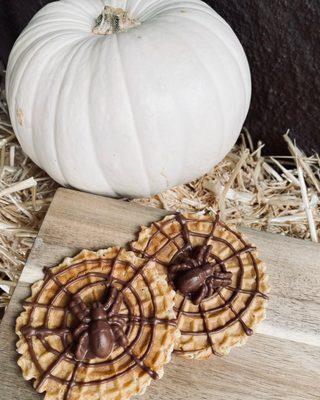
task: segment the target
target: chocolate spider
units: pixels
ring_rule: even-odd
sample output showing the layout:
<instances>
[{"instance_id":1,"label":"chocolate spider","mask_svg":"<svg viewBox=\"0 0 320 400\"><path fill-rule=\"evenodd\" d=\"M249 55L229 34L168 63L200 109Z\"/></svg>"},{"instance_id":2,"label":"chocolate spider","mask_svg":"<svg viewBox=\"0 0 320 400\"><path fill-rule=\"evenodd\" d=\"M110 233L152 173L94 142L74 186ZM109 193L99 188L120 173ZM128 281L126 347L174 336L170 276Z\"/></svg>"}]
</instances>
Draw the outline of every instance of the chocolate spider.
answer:
<instances>
[{"instance_id":1,"label":"chocolate spider","mask_svg":"<svg viewBox=\"0 0 320 400\"><path fill-rule=\"evenodd\" d=\"M195 305L199 304L206 298L211 297L218 288L230 286L233 273L221 270L221 265L218 263L209 261L212 246L208 245L204 245L202 246L198 246L193 249L183 253L176 258L168 267L169 277L173 285L179 292L185 296L188 296Z\"/></svg>"},{"instance_id":2,"label":"chocolate spider","mask_svg":"<svg viewBox=\"0 0 320 400\"><path fill-rule=\"evenodd\" d=\"M75 344L74 356L79 362L86 358L88 359L97 357L100 358L107 358L111 353L116 343L123 347L127 345L128 341L125 332L126 321L118 315L123 299L122 295L114 286L110 286L107 295L107 299L106 303L94 302L89 308L83 301L80 296L75 295L69 304L69 311L81 322L72 333L72 337Z\"/></svg>"},{"instance_id":3,"label":"chocolate spider","mask_svg":"<svg viewBox=\"0 0 320 400\"><path fill-rule=\"evenodd\" d=\"M34 327L27 325L22 328L21 332L29 342L34 335L41 340L48 336L55 335L62 337L71 336L71 342L65 350L68 355L80 362L85 359L100 358L107 358L112 352L116 343L123 348L124 353L130 356L132 360L154 379L158 379L159 375L144 364L142 360L136 356L132 350L125 332L126 327L130 318L125 314L118 314L120 310L124 295L113 286L109 286L107 294L107 300L103 303L99 301L93 303L89 306L85 304L81 297L76 294L71 299L69 306L69 311L76 317L80 324L74 329L68 327L58 328ZM144 321L144 318L136 316L133 320Z\"/></svg>"}]
</instances>

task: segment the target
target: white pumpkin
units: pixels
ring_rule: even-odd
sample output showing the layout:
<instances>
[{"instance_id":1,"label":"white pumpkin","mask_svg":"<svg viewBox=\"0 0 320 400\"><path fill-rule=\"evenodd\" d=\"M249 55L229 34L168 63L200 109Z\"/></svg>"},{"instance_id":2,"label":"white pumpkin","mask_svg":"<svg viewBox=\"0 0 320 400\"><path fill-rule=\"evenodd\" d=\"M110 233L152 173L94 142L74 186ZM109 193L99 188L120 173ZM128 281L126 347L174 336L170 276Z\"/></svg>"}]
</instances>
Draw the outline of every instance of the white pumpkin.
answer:
<instances>
[{"instance_id":1,"label":"white pumpkin","mask_svg":"<svg viewBox=\"0 0 320 400\"><path fill-rule=\"evenodd\" d=\"M60 184L91 192L113 196L147 196L201 176L222 159L235 143L247 114L251 93L250 72L245 54L235 34L224 20L206 4L198 0L110 0L106 9L102 0L61 0L49 4L37 13L16 42L9 59L6 87L9 108L14 130L26 154Z\"/></svg>"}]
</instances>

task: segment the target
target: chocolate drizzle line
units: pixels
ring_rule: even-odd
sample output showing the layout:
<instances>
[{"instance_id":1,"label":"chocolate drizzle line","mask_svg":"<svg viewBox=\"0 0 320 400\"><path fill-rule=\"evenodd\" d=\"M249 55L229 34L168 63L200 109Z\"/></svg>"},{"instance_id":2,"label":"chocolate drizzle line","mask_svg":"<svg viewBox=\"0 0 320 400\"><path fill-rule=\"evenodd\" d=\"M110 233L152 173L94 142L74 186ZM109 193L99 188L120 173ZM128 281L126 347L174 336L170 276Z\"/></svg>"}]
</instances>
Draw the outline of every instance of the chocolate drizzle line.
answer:
<instances>
[{"instance_id":1,"label":"chocolate drizzle line","mask_svg":"<svg viewBox=\"0 0 320 400\"><path fill-rule=\"evenodd\" d=\"M76 376L77 373L80 366L81 366L81 362L79 361L78 360L74 367L71 378L68 382L67 385L67 387L64 393L64 400L68 399L71 393L72 389L76 384L75 382Z\"/></svg>"},{"instance_id":2,"label":"chocolate drizzle line","mask_svg":"<svg viewBox=\"0 0 320 400\"><path fill-rule=\"evenodd\" d=\"M182 295L183 299L178 308L175 307L178 323L181 315L194 316L200 316L203 322L204 330L199 332L189 331L181 331L181 335L193 335L200 336L205 334L213 354L219 355L213 345L212 335L226 329L234 323L239 322L244 332L249 336L253 333L252 329L247 326L243 319L243 316L249 308L255 297L260 297L268 300L268 296L260 291L260 282L258 266L255 258L252 253L256 248L247 244L239 233L236 232L220 220L219 214L213 219L202 219L201 222L211 223L212 226L209 234L194 232L189 229L188 224L194 222L199 222L199 219L186 218L182 214L178 213L169 219L153 224L157 229L149 238L145 246L143 251L136 250L133 242L131 246L133 251L140 253L144 257L165 266L171 264L184 253L192 248L192 237L205 238L204 245L209 245L210 242L219 242L225 245L231 250L232 254L224 259L221 259L216 255L211 252L210 255L215 261L216 265L220 267L223 272L227 272L226 263L235 258L237 259L239 268L239 274L236 287L229 285L223 288L233 293L228 300L221 293L220 287L211 298L218 295L224 303L211 309L204 309L202 302L198 307L198 311L186 311L185 307L188 302L188 298ZM255 272L255 288L251 290L242 289L244 271L244 267L241 255L246 253L249 254L251 259L253 268ZM229 321L223 326L212 329L208 329L207 318L207 314L212 315L228 307L234 315L233 319ZM220 237L215 236L215 231L218 226L233 234L240 242L243 246L240 250L236 250L231 243ZM166 263L162 262L158 256L171 242L178 249L170 262ZM159 247L155 253L149 253L149 249L152 242L159 233L165 237L167 241ZM235 310L233 303L237 297L241 293L249 296L244 308L239 311ZM166 233L165 228L178 222L182 228L178 234L171 236ZM205 349L197 349L193 351L176 350L177 353L194 353ZM185 244L181 248L176 241L181 236Z\"/></svg>"},{"instance_id":3,"label":"chocolate drizzle line","mask_svg":"<svg viewBox=\"0 0 320 400\"><path fill-rule=\"evenodd\" d=\"M208 327L207 320L203 309L203 305L201 304L200 303L199 308L200 314L203 321L204 326L207 337L212 353L217 356L221 356L222 355L215 350L211 335L210 336L210 331Z\"/></svg>"},{"instance_id":4,"label":"chocolate drizzle line","mask_svg":"<svg viewBox=\"0 0 320 400\"><path fill-rule=\"evenodd\" d=\"M157 306L154 292L144 273L144 269L148 265L148 261L139 268L128 261L119 260L120 250L116 257L111 260L105 259L83 260L70 265L54 274L53 268L44 268L45 276L43 286L32 301L24 301L24 306L29 312L29 318L27 324L22 328L21 332L27 343L31 360L41 375L37 380L36 390L40 391L47 378L65 386L64 400L69 400L72 390L76 386L84 386L97 385L117 379L137 367L141 369L154 379L159 379L158 373L146 365L145 361L151 350L154 339L156 324L162 324L176 326L177 320L157 318ZM71 328L68 324L68 316L71 311L56 304L63 296L67 296L68 302L76 296L81 296L88 290L100 285L108 289L112 283L116 283L123 297L123 301L127 314L117 313L113 316L123 319L127 327L125 333L128 338L132 333L133 326L138 326L137 332L127 345L118 344L123 350L118 356L110 359L102 359L94 363L87 360L80 361L75 359ZM120 361L128 355L132 361L125 369L104 379L93 381L77 381L77 373L80 367L91 369L95 367L108 366ZM148 290L153 308L153 316L148 317L144 315L143 304L136 290L132 285L138 276L142 278ZM46 350L57 357L49 367L45 370L41 367L34 349L34 339L40 340ZM91 265L101 266L106 265L112 267L108 273L94 271L75 273L75 277L64 284L58 278L66 273L71 273L82 267L89 267ZM70 379L64 379L53 375L53 370L63 361L73 364L73 369ZM151 331L149 341L143 353L137 356L134 351L135 346L139 341L142 335L144 326L151 326ZM134 273L133 277L128 281L123 281L113 276L116 264L132 269ZM50 314L55 311L64 312L63 320L60 327L53 329L49 328L49 322ZM58 288L49 304L42 304L41 298L53 281ZM46 310L44 325L40 327L32 327L35 312L38 308ZM59 336L65 349L61 353L53 348L46 339L50 336ZM70 289L73 285L89 277L100 279L80 288L75 295ZM133 295L139 310L139 315L133 315L134 306L126 295L127 291Z\"/></svg>"}]
</instances>

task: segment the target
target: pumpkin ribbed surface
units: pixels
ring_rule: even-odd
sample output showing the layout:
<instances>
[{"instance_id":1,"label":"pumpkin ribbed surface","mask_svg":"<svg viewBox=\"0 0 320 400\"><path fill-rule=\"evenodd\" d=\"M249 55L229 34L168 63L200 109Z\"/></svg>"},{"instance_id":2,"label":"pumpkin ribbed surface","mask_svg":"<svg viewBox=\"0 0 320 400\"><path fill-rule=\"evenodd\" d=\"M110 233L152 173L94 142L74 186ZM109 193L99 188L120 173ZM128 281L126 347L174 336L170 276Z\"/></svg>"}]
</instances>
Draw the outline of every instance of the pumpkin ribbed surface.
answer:
<instances>
[{"instance_id":1,"label":"pumpkin ribbed surface","mask_svg":"<svg viewBox=\"0 0 320 400\"><path fill-rule=\"evenodd\" d=\"M109 1L110 6L122 8L141 24L126 31L108 35L95 35L92 31L96 19L101 12L102 4L101 0L59 0L44 7L32 20L18 39L11 54L7 70L7 97L13 126L24 151L51 176L61 184L92 192L114 196L146 196L191 180L205 173L225 156L236 140L248 111L251 93L250 74L245 54L233 31L209 6L198 0L147 0Z\"/></svg>"}]
</instances>

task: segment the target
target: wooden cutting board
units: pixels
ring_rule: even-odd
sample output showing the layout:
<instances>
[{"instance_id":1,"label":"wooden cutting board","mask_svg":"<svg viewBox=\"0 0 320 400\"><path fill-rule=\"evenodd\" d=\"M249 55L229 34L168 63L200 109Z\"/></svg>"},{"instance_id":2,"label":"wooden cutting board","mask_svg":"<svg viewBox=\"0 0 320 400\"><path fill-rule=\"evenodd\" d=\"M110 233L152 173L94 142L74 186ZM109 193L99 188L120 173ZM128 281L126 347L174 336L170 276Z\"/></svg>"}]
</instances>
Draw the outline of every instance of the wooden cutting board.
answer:
<instances>
[{"instance_id":1,"label":"wooden cutting board","mask_svg":"<svg viewBox=\"0 0 320 400\"><path fill-rule=\"evenodd\" d=\"M188 361L175 357L172 363L166 367L164 379L153 384L142 398L148 400L158 399L183 400L193 399L238 400L298 400L320 399L320 246L309 242L272 234L243 229L252 242L259 248L261 257L267 263L272 287L267 320L262 324L258 334L251 338L246 346L232 351L229 357L221 358L212 358L207 361ZM29 400L42 397L34 392L30 382L25 382L16 363L17 355L15 351L16 336L14 332L15 318L21 310L20 301L29 295L30 283L41 278L43 266L51 266L61 261L64 257L74 255L83 248L98 249L113 245L123 245L132 240L139 226L161 218L166 212L120 201L59 188L47 214L0 328L0 358L1 362L0 375L0 399L12 400L17 399Z\"/></svg>"}]
</instances>

